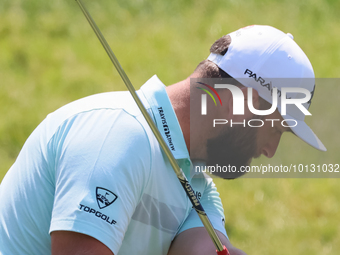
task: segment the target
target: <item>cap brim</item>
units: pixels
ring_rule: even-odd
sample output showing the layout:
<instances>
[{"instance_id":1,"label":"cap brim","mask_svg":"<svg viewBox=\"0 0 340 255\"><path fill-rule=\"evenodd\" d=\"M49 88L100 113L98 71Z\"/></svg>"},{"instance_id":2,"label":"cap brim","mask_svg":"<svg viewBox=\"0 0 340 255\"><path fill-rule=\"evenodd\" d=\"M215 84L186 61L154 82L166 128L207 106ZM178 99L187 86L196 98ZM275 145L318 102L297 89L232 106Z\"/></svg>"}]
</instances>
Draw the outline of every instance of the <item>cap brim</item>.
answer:
<instances>
[{"instance_id":1,"label":"cap brim","mask_svg":"<svg viewBox=\"0 0 340 255\"><path fill-rule=\"evenodd\" d=\"M297 123L298 124L294 127L290 127L293 132L306 143L321 151L327 151L326 147L323 144L320 140L307 124L303 121L299 120L295 120ZM287 120L290 119L295 119L292 117L288 115L286 115L282 117Z\"/></svg>"}]
</instances>

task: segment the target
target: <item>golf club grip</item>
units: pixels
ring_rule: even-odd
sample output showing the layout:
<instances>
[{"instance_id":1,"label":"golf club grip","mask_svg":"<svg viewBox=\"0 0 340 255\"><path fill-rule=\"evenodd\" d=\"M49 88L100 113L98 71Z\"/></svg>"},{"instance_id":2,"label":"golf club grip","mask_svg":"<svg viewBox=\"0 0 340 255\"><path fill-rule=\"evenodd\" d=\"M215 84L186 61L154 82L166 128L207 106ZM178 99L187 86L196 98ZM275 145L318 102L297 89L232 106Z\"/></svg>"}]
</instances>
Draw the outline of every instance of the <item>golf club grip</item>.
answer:
<instances>
[{"instance_id":1,"label":"golf club grip","mask_svg":"<svg viewBox=\"0 0 340 255\"><path fill-rule=\"evenodd\" d=\"M217 253L217 255L230 255L229 251L228 250L225 246L223 246L223 250L221 251L216 251Z\"/></svg>"},{"instance_id":2,"label":"golf club grip","mask_svg":"<svg viewBox=\"0 0 340 255\"><path fill-rule=\"evenodd\" d=\"M86 8L83 4L81 0L75 0L78 4L82 11L98 38L125 84L143 115L149 126L153 132L156 138L167 157L171 165L183 187L185 191L193 205L209 235L213 242L218 252L223 252L226 248L222 244L210 221L203 208L200 202L197 198L190 184L167 145L155 124L148 113L138 96L131 82L124 71L109 45L89 13Z\"/></svg>"}]
</instances>

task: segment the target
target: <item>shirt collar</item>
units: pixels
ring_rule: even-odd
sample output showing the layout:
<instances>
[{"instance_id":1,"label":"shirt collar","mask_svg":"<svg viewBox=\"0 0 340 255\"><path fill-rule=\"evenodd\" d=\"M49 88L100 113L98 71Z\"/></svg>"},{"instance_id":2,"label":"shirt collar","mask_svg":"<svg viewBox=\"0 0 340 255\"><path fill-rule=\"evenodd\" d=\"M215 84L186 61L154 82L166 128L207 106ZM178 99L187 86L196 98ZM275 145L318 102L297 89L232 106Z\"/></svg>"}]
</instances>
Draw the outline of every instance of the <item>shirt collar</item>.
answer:
<instances>
[{"instance_id":1,"label":"shirt collar","mask_svg":"<svg viewBox=\"0 0 340 255\"><path fill-rule=\"evenodd\" d=\"M142 86L140 90L142 98L143 104L148 106L147 108L152 109L149 112L152 116L163 138L166 142L169 148L173 154L175 158L180 165L182 169L186 174L190 172L190 177L194 176L193 168L186 145L184 137L178 120L165 89L165 86L155 74Z\"/></svg>"}]
</instances>

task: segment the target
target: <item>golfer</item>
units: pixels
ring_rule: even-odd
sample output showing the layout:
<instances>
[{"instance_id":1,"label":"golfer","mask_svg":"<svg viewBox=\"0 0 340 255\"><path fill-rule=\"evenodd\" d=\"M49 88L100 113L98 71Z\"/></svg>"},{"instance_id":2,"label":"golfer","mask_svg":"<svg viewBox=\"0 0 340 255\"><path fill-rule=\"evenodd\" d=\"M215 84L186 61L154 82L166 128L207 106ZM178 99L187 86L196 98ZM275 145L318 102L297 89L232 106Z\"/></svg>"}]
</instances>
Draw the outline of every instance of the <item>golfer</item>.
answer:
<instances>
[{"instance_id":1,"label":"golfer","mask_svg":"<svg viewBox=\"0 0 340 255\"><path fill-rule=\"evenodd\" d=\"M215 248L160 147L129 92L112 92L90 96L71 103L48 115L26 141L16 161L7 173L0 186L0 254L6 255L19 254L41 254L64 255L73 254L109 255L144 254L199 255L216 254ZM224 225L225 221L222 203L212 179L194 170L194 163L247 166L252 158L263 155L270 158L274 155L283 132L292 132L306 142L320 150L327 150L306 124L297 107L290 107L284 116L280 107L265 118L279 120L254 129L238 125L234 127L222 125L214 126L203 118L200 111L190 114L190 97L197 93L203 94L199 88L190 96L191 78L233 78L238 89L248 98L247 87L253 88L252 98L254 109L268 109L272 103L272 93L275 83L270 78L298 78L308 82L281 84L277 88L292 87L302 87L314 94L314 73L308 58L294 41L292 36L269 26L251 26L236 31L220 38L212 45L208 59L201 62L192 74L186 79L167 87L155 76L146 82L137 93L192 186L206 211L223 244L227 247L231 255L246 254L230 244ZM223 104L208 113L210 120L222 115L226 120L237 122L254 117L245 100L243 116L234 113L233 94L229 89L220 93ZM298 123L293 127L282 126L281 122L287 118ZM236 178L244 173L219 173L224 178ZM190 128L190 117L197 128ZM309 109L311 100L302 105ZM194 102L193 107L200 106L200 102ZM194 85L202 88L207 85Z\"/></svg>"}]
</instances>

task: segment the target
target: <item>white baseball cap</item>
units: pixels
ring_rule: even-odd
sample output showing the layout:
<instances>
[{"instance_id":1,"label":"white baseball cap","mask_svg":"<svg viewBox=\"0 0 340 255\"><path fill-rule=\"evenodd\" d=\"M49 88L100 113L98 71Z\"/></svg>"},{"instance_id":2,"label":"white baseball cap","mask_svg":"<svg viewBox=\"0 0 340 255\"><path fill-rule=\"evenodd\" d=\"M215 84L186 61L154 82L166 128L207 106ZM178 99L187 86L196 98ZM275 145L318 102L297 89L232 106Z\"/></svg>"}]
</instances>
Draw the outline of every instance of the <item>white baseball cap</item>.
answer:
<instances>
[{"instance_id":1,"label":"white baseball cap","mask_svg":"<svg viewBox=\"0 0 340 255\"><path fill-rule=\"evenodd\" d=\"M291 34L287 34L271 26L253 25L238 30L229 34L231 38L231 42L225 55L211 53L208 59L213 62L221 69L245 86L254 88L264 100L272 104L272 90L275 86L280 92L283 87L307 89L313 97L315 86L315 75L311 64L307 56L295 42ZM288 121L294 119L297 124L291 128L294 133L304 141L319 150L326 151L326 148L310 128L304 121L305 116L297 106L293 105L287 105L287 110L286 115L282 115L281 108L281 99L279 96L278 103L278 109L283 118ZM289 98L303 98L301 93L289 93ZM310 107L311 99L302 105L307 109Z\"/></svg>"}]
</instances>

